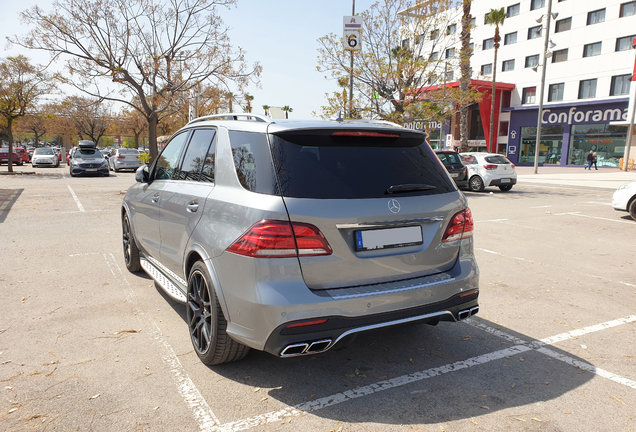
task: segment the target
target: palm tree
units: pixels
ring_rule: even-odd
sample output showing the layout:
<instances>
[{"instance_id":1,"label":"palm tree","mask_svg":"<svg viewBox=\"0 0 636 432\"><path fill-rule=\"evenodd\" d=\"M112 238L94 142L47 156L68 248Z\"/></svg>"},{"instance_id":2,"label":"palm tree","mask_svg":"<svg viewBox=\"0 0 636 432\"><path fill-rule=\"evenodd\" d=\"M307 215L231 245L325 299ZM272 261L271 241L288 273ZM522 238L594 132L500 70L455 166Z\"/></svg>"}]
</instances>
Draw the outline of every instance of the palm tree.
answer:
<instances>
[{"instance_id":1,"label":"palm tree","mask_svg":"<svg viewBox=\"0 0 636 432\"><path fill-rule=\"evenodd\" d=\"M503 24L504 21L508 16L503 7L499 9L491 9L485 16L486 22L490 25L495 25L495 34L493 39L494 45L493 79L492 83L491 98L490 129L490 145L492 146L495 138L494 127L494 114L495 106L496 84L497 56L499 47L499 43L501 40L499 32L499 26ZM496 144L493 152L497 152Z\"/></svg>"},{"instance_id":2,"label":"palm tree","mask_svg":"<svg viewBox=\"0 0 636 432\"><path fill-rule=\"evenodd\" d=\"M262 107L264 110L266 116L269 116L269 109L272 108L268 105L263 105Z\"/></svg>"},{"instance_id":3,"label":"palm tree","mask_svg":"<svg viewBox=\"0 0 636 432\"><path fill-rule=\"evenodd\" d=\"M285 106L281 108L283 109L281 110L285 111L286 117L287 120L288 118L288 114L294 111L293 110L290 106Z\"/></svg>"},{"instance_id":4,"label":"palm tree","mask_svg":"<svg viewBox=\"0 0 636 432\"><path fill-rule=\"evenodd\" d=\"M246 112L251 113L252 111L251 101L254 100L254 96L249 94L250 93L246 93L245 96L244 95L247 104L246 108Z\"/></svg>"}]
</instances>

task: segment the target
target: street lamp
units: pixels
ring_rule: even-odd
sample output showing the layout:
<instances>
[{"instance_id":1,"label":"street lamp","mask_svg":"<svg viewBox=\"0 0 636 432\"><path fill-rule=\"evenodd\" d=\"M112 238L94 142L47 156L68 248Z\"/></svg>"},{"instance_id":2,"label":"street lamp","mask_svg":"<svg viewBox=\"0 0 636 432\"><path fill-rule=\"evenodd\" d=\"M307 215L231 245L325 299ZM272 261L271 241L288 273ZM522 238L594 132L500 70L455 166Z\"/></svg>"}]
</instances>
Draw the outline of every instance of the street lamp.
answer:
<instances>
[{"instance_id":1,"label":"street lamp","mask_svg":"<svg viewBox=\"0 0 636 432\"><path fill-rule=\"evenodd\" d=\"M542 117L544 93L547 59L551 57L552 55L548 48L548 44L550 43L550 48L556 46L549 38L550 22L551 18L555 19L559 15L551 12L552 0L548 0L547 14L541 16L537 21L538 23L542 22L544 16L547 18L545 27L543 56L542 72L540 84L540 95L538 113L537 132L536 136L535 149L534 172L536 174L538 173L539 153L541 135ZM534 71L538 70L533 67Z\"/></svg>"}]
</instances>

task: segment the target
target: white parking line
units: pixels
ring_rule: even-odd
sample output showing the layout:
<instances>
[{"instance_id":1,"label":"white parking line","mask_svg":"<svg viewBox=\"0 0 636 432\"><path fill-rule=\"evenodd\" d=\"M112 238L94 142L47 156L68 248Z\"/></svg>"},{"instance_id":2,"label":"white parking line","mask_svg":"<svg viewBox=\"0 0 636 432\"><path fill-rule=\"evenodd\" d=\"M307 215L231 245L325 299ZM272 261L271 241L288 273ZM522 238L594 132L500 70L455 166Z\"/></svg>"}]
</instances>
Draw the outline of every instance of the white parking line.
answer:
<instances>
[{"instance_id":1,"label":"white parking line","mask_svg":"<svg viewBox=\"0 0 636 432\"><path fill-rule=\"evenodd\" d=\"M68 188L78 207L80 212L85 212L85 210L83 206L74 192L70 185L67 185Z\"/></svg>"},{"instance_id":2,"label":"white parking line","mask_svg":"<svg viewBox=\"0 0 636 432\"><path fill-rule=\"evenodd\" d=\"M603 220L613 222L631 224L629 225L634 225L634 223L630 221L619 220L615 219L599 217L591 216L582 214L581 215L579 211L575 213L567 213L565 214L571 215L585 217L595 219Z\"/></svg>"},{"instance_id":3,"label":"white parking line","mask_svg":"<svg viewBox=\"0 0 636 432\"><path fill-rule=\"evenodd\" d=\"M476 248L474 249L478 250L488 253L498 255L500 255L500 253L481 248Z\"/></svg>"},{"instance_id":4,"label":"white parking line","mask_svg":"<svg viewBox=\"0 0 636 432\"><path fill-rule=\"evenodd\" d=\"M178 391L185 403L190 409L202 432L209 432L218 431L219 421L212 411L208 404L190 378L180 362L175 352L162 334L161 330L154 320L137 307L135 298L135 294L130 284L115 259L113 253L103 255L111 272L120 285L124 288L126 296L126 300L135 307L136 316L147 328L151 328L150 332L162 351L162 359L169 368ZM121 282L125 283L125 287Z\"/></svg>"},{"instance_id":5,"label":"white parking line","mask_svg":"<svg viewBox=\"0 0 636 432\"><path fill-rule=\"evenodd\" d=\"M502 219L497 219L489 220L475 221L475 223L488 222L496 222L507 221L510 219L505 219L506 218Z\"/></svg>"}]
</instances>

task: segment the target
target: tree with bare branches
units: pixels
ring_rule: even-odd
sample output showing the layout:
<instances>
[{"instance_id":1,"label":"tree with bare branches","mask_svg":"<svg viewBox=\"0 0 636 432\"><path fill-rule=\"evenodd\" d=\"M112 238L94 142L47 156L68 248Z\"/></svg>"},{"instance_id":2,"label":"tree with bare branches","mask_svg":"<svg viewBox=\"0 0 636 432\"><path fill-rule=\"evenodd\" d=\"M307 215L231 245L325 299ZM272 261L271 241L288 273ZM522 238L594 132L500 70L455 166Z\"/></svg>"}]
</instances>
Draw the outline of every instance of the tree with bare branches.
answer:
<instances>
[{"instance_id":1,"label":"tree with bare branches","mask_svg":"<svg viewBox=\"0 0 636 432\"><path fill-rule=\"evenodd\" d=\"M6 129L9 145L8 171L13 172L11 155L13 151L13 124L16 119L24 116L32 110L39 99L44 95L51 93L54 89L54 85L48 74L42 71L41 67L31 64L28 58L20 55L0 60L0 115L6 120Z\"/></svg>"},{"instance_id":2,"label":"tree with bare branches","mask_svg":"<svg viewBox=\"0 0 636 432\"><path fill-rule=\"evenodd\" d=\"M163 117L171 115L175 99L187 93L201 82L210 81L221 87L234 87L241 89L260 76L261 68L258 63L248 67L241 49L235 50L230 42L227 29L218 13L217 6L233 6L237 0L56 0L51 11L47 13L38 6L34 6L21 14L23 21L34 26L28 35L10 37L9 41L25 47L49 52L54 60L65 59L68 73L63 77L65 82L94 97L128 104L144 116L148 124L150 155L154 158L157 154L157 125Z\"/></svg>"}]
</instances>

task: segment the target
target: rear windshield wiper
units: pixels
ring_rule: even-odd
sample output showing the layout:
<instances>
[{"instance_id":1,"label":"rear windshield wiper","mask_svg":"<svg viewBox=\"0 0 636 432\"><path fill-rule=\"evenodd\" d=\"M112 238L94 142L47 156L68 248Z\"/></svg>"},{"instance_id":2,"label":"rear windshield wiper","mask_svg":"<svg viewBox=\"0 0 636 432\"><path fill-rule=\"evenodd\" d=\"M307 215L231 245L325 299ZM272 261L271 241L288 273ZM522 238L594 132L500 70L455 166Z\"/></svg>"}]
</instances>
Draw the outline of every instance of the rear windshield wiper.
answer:
<instances>
[{"instance_id":1,"label":"rear windshield wiper","mask_svg":"<svg viewBox=\"0 0 636 432\"><path fill-rule=\"evenodd\" d=\"M436 186L425 184L403 184L399 185L393 185L388 188L385 193L390 194L417 191L431 190L436 189Z\"/></svg>"}]
</instances>

